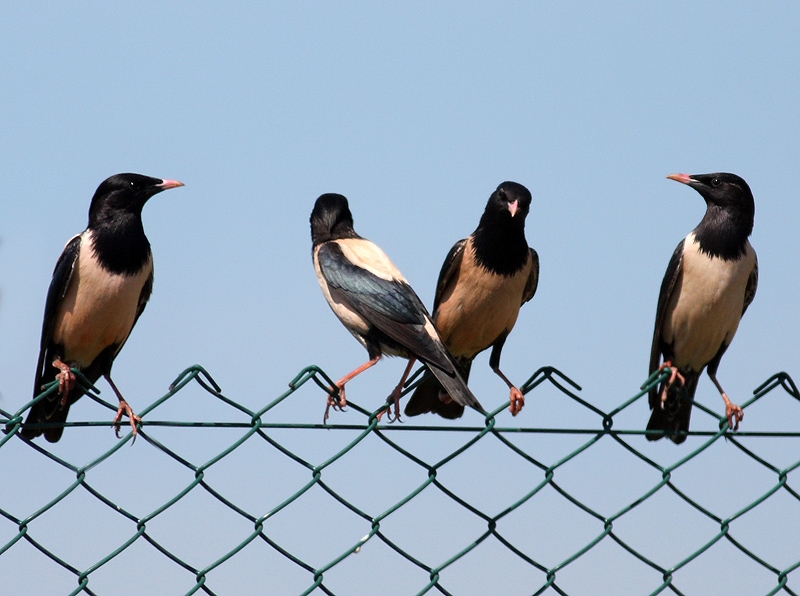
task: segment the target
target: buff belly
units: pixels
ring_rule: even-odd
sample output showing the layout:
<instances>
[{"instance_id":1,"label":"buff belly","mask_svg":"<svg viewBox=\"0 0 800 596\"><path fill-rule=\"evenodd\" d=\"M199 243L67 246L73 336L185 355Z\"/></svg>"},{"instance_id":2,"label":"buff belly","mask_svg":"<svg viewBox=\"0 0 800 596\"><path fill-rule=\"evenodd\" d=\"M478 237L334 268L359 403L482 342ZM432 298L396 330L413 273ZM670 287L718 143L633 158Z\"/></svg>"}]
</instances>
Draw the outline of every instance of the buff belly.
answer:
<instances>
[{"instance_id":1,"label":"buff belly","mask_svg":"<svg viewBox=\"0 0 800 596\"><path fill-rule=\"evenodd\" d=\"M745 290L749 276L755 264L755 253L748 242L745 256L737 261L725 261L700 252L698 244L691 234L684 243L683 270L679 285L673 296L664 325L663 339L673 345L676 366L699 371L713 359L723 344L730 344L737 330L742 314Z\"/></svg>"},{"instance_id":2,"label":"buff belly","mask_svg":"<svg viewBox=\"0 0 800 596\"><path fill-rule=\"evenodd\" d=\"M152 258L140 272L131 276L113 274L103 268L96 259L90 245L84 241L68 288L56 318L53 340L64 347L63 359L67 362L82 368L89 366L102 351L112 345L121 345L127 338L135 322L141 291L153 269Z\"/></svg>"}]
</instances>

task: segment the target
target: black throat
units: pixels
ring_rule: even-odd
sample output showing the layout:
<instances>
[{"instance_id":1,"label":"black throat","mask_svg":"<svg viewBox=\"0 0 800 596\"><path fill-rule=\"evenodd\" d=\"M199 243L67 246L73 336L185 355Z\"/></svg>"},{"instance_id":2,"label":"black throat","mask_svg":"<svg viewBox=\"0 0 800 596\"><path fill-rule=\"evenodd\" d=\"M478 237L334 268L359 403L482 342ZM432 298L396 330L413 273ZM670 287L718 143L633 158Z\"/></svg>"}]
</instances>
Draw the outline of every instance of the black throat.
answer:
<instances>
[{"instance_id":1,"label":"black throat","mask_svg":"<svg viewBox=\"0 0 800 596\"><path fill-rule=\"evenodd\" d=\"M116 213L114 219L102 220L94 223L91 228L94 249L96 257L103 267L113 273L123 275L134 275L140 272L151 257L151 250L149 242L146 238L140 216L134 213Z\"/></svg>"},{"instance_id":2,"label":"black throat","mask_svg":"<svg viewBox=\"0 0 800 596\"><path fill-rule=\"evenodd\" d=\"M720 258L724 260L736 260L744 256L746 252L747 241L753 227L752 217L748 218L745 214L737 214L713 204L710 204L703 219L694 231L695 237L699 244L700 250L710 256Z\"/></svg>"},{"instance_id":3,"label":"black throat","mask_svg":"<svg viewBox=\"0 0 800 596\"><path fill-rule=\"evenodd\" d=\"M478 227L473 234L473 245L476 262L491 272L499 275L510 276L520 271L528 261L530 250L527 244L524 231L524 218L511 218L510 212L490 215L491 221L485 213Z\"/></svg>"}]
</instances>

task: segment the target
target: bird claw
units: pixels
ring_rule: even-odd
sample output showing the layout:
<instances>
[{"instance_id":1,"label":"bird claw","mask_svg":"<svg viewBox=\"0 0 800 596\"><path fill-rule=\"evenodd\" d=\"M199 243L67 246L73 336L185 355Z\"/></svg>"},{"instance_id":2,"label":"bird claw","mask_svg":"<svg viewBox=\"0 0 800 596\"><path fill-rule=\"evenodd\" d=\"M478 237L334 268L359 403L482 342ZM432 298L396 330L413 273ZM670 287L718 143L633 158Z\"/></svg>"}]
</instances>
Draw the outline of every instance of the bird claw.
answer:
<instances>
[{"instance_id":1,"label":"bird claw","mask_svg":"<svg viewBox=\"0 0 800 596\"><path fill-rule=\"evenodd\" d=\"M336 388L338 389L338 397L337 399L336 389L332 388L328 393L327 404L324 415L323 424L326 424L328 419L331 408L336 411L343 411L347 404L344 386L336 384Z\"/></svg>"},{"instance_id":2,"label":"bird claw","mask_svg":"<svg viewBox=\"0 0 800 596\"><path fill-rule=\"evenodd\" d=\"M383 411L387 413L387 420L390 422L401 422L401 415L400 400L402 392L402 385L395 388L387 399L387 404L394 404L394 416L392 417L390 412L392 407L388 407Z\"/></svg>"},{"instance_id":3,"label":"bird claw","mask_svg":"<svg viewBox=\"0 0 800 596\"><path fill-rule=\"evenodd\" d=\"M380 422L383 416L386 415L388 422L392 423L397 421L402 422L400 415L400 411L399 404L394 404L394 415L392 415L392 403L389 399L376 416L376 419Z\"/></svg>"},{"instance_id":4,"label":"bird claw","mask_svg":"<svg viewBox=\"0 0 800 596\"><path fill-rule=\"evenodd\" d=\"M520 413L525 404L525 400L524 395L518 388L512 386L510 390L510 404L509 409L513 417Z\"/></svg>"},{"instance_id":5,"label":"bird claw","mask_svg":"<svg viewBox=\"0 0 800 596\"><path fill-rule=\"evenodd\" d=\"M135 440L138 433L137 423L141 423L141 418L133 412L133 410L125 400L120 400L119 406L116 417L112 423L112 425L115 429L116 438L121 439L120 430L121 432L120 423L123 415L128 415L132 429L132 434L133 436L132 445Z\"/></svg>"},{"instance_id":6,"label":"bird claw","mask_svg":"<svg viewBox=\"0 0 800 596\"><path fill-rule=\"evenodd\" d=\"M58 358L53 362L53 366L58 368L60 372L56 376L56 378L59 382L59 394L62 395L61 406L66 407L68 397L76 383L76 377L69 366Z\"/></svg>"},{"instance_id":7,"label":"bird claw","mask_svg":"<svg viewBox=\"0 0 800 596\"><path fill-rule=\"evenodd\" d=\"M671 361L666 361L660 365L658 372L662 372L666 368L670 368L671 372L670 378L665 382L661 395L661 407L663 410L664 405L667 400L669 388L674 385L676 380L680 380L680 386L684 388L686 381L685 377L680 372L677 367L675 367Z\"/></svg>"},{"instance_id":8,"label":"bird claw","mask_svg":"<svg viewBox=\"0 0 800 596\"><path fill-rule=\"evenodd\" d=\"M670 368L671 372L671 376L667 382L669 386L673 385L676 379L680 380L682 388L685 384L685 378L680 372L677 367L673 365L672 361L666 361L660 365L659 369L659 373L662 372L666 368Z\"/></svg>"},{"instance_id":9,"label":"bird claw","mask_svg":"<svg viewBox=\"0 0 800 596\"><path fill-rule=\"evenodd\" d=\"M397 421L402 422L401 417L400 399L402 394L403 383L401 382L392 392L387 398L385 405L381 408L380 412L376 415L376 418L379 422L385 414L389 423ZM394 407L394 416L392 416L392 404Z\"/></svg>"},{"instance_id":10,"label":"bird claw","mask_svg":"<svg viewBox=\"0 0 800 596\"><path fill-rule=\"evenodd\" d=\"M726 416L728 420L729 426L733 431L737 431L743 418L744 414L743 409L739 406L731 402L724 392L722 395L726 405Z\"/></svg>"}]
</instances>

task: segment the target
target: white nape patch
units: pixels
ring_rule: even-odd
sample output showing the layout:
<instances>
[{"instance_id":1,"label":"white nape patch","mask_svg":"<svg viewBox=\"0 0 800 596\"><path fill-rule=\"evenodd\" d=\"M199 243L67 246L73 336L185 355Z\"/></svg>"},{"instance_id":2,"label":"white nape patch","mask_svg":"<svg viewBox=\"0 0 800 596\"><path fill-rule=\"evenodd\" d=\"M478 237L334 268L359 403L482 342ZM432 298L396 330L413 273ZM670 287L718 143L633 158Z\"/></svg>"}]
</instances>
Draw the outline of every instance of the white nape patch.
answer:
<instances>
[{"instance_id":1,"label":"white nape patch","mask_svg":"<svg viewBox=\"0 0 800 596\"><path fill-rule=\"evenodd\" d=\"M681 277L677 283L668 306L662 334L665 341L674 345L675 365L682 368L688 366L697 371L701 370L716 354L723 343L730 344L741 320L746 285L756 262L756 253L748 241L744 257L737 260L728 261L702 253L693 232L685 238Z\"/></svg>"},{"instance_id":2,"label":"white nape patch","mask_svg":"<svg viewBox=\"0 0 800 596\"><path fill-rule=\"evenodd\" d=\"M318 253L322 245L314 248L313 261L317 278L325 298L334 313L353 336L366 348L366 343L362 336L368 332L369 328L369 324L358 314L345 304L334 300L331 295L326 281L321 271L319 264Z\"/></svg>"},{"instance_id":3,"label":"white nape patch","mask_svg":"<svg viewBox=\"0 0 800 596\"><path fill-rule=\"evenodd\" d=\"M407 282L403 275L385 253L374 243L365 239L341 239L335 241L339 246L347 259L354 264L365 269L380 278L389 281L397 280Z\"/></svg>"},{"instance_id":4,"label":"white nape patch","mask_svg":"<svg viewBox=\"0 0 800 596\"><path fill-rule=\"evenodd\" d=\"M64 298L56 316L53 339L57 343L64 345L64 360L80 367L88 367L100 353L110 345L124 343L130 333L135 321L139 299L142 289L153 270L152 255L140 273L132 276L113 274L104 269L95 257L91 232L85 232L81 237L80 253Z\"/></svg>"}]
</instances>

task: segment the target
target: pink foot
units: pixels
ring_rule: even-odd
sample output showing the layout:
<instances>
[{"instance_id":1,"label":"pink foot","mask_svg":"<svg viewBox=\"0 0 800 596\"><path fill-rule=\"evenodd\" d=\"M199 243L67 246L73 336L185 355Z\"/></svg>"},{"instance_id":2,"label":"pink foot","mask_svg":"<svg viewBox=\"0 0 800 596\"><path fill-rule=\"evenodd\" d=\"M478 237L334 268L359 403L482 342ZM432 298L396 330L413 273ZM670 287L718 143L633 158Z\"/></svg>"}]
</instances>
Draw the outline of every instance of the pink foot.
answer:
<instances>
[{"instance_id":1,"label":"pink foot","mask_svg":"<svg viewBox=\"0 0 800 596\"><path fill-rule=\"evenodd\" d=\"M401 421L401 415L400 400L402 392L402 385L398 385L392 392L387 399L387 403L394 405L394 417L387 416L389 422ZM385 412L389 412L391 408L386 408L381 414L381 415Z\"/></svg>"},{"instance_id":2,"label":"pink foot","mask_svg":"<svg viewBox=\"0 0 800 596\"><path fill-rule=\"evenodd\" d=\"M328 393L327 404L324 415L323 424L327 422L331 408L336 411L343 411L347 404L344 383L337 382L335 387L339 389L338 398L336 398L335 389L332 388Z\"/></svg>"},{"instance_id":3,"label":"pink foot","mask_svg":"<svg viewBox=\"0 0 800 596\"><path fill-rule=\"evenodd\" d=\"M56 376L59 382L59 394L62 395L61 406L66 407L68 397L76 383L76 377L69 365L63 362L60 358L56 358L56 360L52 363L54 367L57 367L60 371Z\"/></svg>"},{"instance_id":4,"label":"pink foot","mask_svg":"<svg viewBox=\"0 0 800 596\"><path fill-rule=\"evenodd\" d=\"M739 406L731 402L725 393L722 393L722 397L726 405L726 414L730 427L733 431L737 431L744 415L743 409Z\"/></svg>"},{"instance_id":5,"label":"pink foot","mask_svg":"<svg viewBox=\"0 0 800 596\"><path fill-rule=\"evenodd\" d=\"M671 368L671 375L668 381L664 385L661 396L661 408L663 409L668 396L669 389L674 385L676 380L680 381L682 387L685 386L685 378L673 364L671 361L666 361L660 365L659 372L662 372L666 368Z\"/></svg>"},{"instance_id":6,"label":"pink foot","mask_svg":"<svg viewBox=\"0 0 800 596\"><path fill-rule=\"evenodd\" d=\"M120 400L118 411L112 425L115 429L115 433L118 439L121 438L120 433L120 423L123 415L127 415L129 417L134 441L138 433L137 423L141 423L141 418L135 414L129 405L125 400Z\"/></svg>"},{"instance_id":7,"label":"pink foot","mask_svg":"<svg viewBox=\"0 0 800 596\"><path fill-rule=\"evenodd\" d=\"M510 405L509 407L513 417L515 416L521 411L525 404L525 400L524 396L521 391L517 388L512 386L510 390Z\"/></svg>"}]
</instances>

